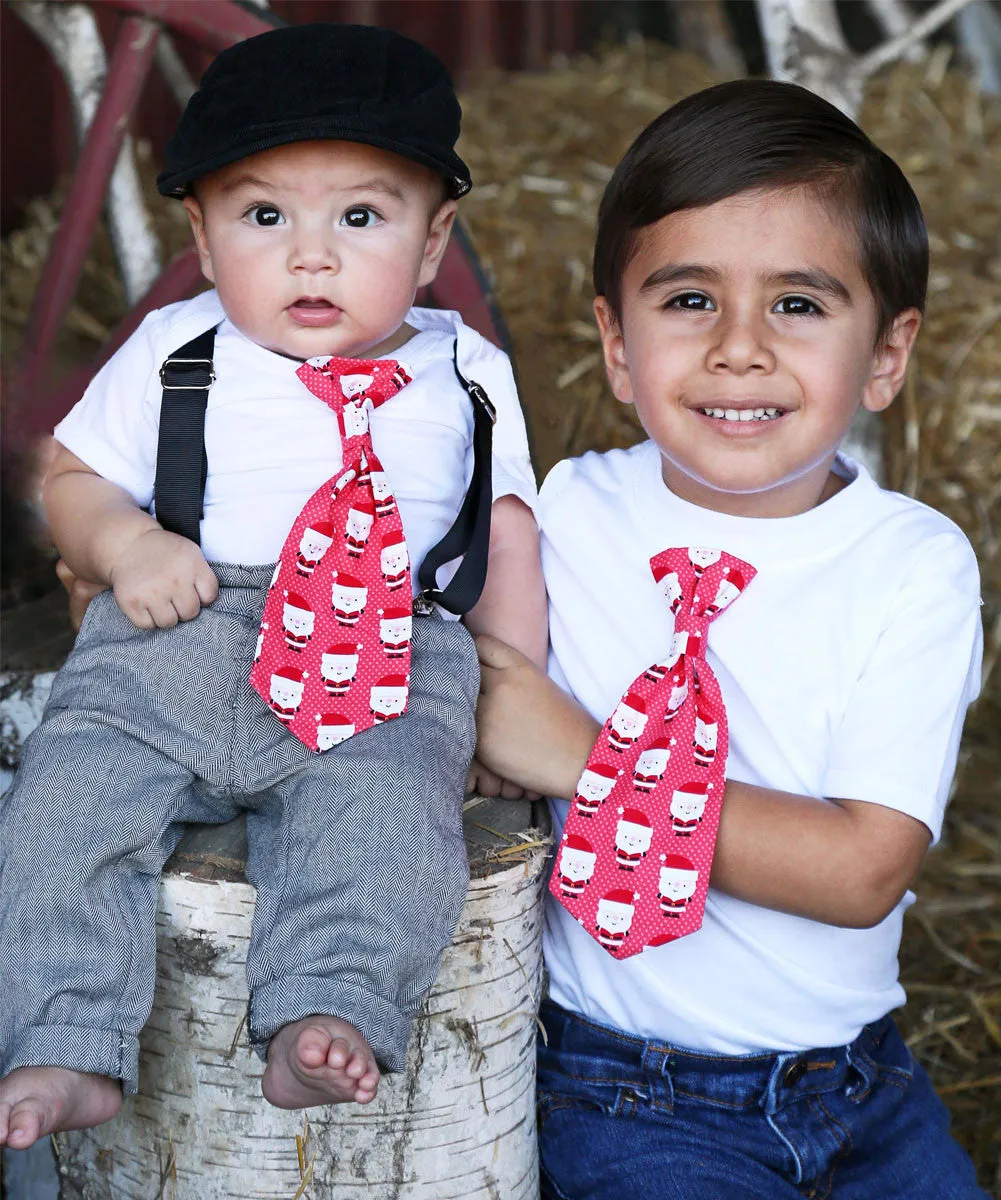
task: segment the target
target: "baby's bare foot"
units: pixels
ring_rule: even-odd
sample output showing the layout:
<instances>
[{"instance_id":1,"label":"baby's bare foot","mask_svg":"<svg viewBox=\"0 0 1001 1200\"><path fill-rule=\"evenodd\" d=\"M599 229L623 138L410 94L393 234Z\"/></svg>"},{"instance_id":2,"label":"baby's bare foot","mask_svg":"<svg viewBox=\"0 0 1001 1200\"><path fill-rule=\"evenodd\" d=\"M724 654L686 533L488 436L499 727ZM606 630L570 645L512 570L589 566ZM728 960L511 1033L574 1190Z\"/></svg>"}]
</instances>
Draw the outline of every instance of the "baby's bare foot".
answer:
<instances>
[{"instance_id":1,"label":"baby's bare foot","mask_svg":"<svg viewBox=\"0 0 1001 1200\"><path fill-rule=\"evenodd\" d=\"M55 1132L96 1126L110 1119L119 1111L122 1100L121 1083L106 1076L79 1072L63 1068L42 1066L18 1068L0 1082L0 1146L7 1145L14 1149L27 1149L39 1138Z\"/></svg>"},{"instance_id":2,"label":"baby's bare foot","mask_svg":"<svg viewBox=\"0 0 1001 1200\"><path fill-rule=\"evenodd\" d=\"M262 1082L262 1091L266 1099L276 1107L294 1109L344 1102L368 1103L375 1096L380 1077L373 1053L361 1033L350 1023L332 1016L313 1015L284 1026L270 1041L268 1063Z\"/></svg>"}]
</instances>

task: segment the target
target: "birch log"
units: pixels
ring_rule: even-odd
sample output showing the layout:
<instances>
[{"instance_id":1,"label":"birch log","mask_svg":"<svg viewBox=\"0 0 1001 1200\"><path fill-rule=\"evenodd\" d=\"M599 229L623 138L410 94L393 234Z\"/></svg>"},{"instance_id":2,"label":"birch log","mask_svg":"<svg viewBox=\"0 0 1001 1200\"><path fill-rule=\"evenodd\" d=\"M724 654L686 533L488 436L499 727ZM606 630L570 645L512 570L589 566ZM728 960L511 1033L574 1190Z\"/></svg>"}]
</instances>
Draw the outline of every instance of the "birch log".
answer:
<instances>
[{"instance_id":1,"label":"birch log","mask_svg":"<svg viewBox=\"0 0 1001 1200\"><path fill-rule=\"evenodd\" d=\"M843 33L835 0L756 0L756 7L770 74L775 78L795 82L822 96L857 121L867 80L879 67L913 52L927 36L957 15L971 0L941 0L922 14L912 16L903 0L868 0L868 5L883 30L892 36L866 55L856 55L849 47ZM861 461L881 484L884 480L882 423L877 415L860 408L843 442L845 451Z\"/></svg>"},{"instance_id":2,"label":"birch log","mask_svg":"<svg viewBox=\"0 0 1001 1200\"><path fill-rule=\"evenodd\" d=\"M263 1064L247 1047L244 1024L247 1000L244 965L255 892L240 876L242 850L225 844L239 825L204 829L186 839L165 872L158 915L158 983L152 1016L141 1038L140 1089L112 1123L55 1138L64 1200L294 1200L517 1200L536 1200L538 1190L534 1106L536 1014L541 985L541 902L548 838L531 827L531 805L484 801L467 815L467 839L474 876L455 940L445 955L439 979L415 1024L405 1072L384 1076L374 1103L310 1109L307 1116L270 1107L259 1093Z\"/></svg>"}]
</instances>

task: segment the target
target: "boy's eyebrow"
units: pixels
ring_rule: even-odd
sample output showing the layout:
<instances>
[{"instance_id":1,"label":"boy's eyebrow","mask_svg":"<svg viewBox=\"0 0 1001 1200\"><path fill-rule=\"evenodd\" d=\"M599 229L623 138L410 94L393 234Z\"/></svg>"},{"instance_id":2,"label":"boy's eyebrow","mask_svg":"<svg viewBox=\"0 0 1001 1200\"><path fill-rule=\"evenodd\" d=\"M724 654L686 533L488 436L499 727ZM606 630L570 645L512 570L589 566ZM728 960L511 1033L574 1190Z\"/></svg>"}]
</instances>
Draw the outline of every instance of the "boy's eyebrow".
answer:
<instances>
[{"instance_id":1,"label":"boy's eyebrow","mask_svg":"<svg viewBox=\"0 0 1001 1200\"><path fill-rule=\"evenodd\" d=\"M801 270L774 273L764 277L764 283L773 286L802 287L828 295L846 304L851 304L851 296L845 285L824 269L811 267ZM718 284L723 280L723 273L716 268L707 265L684 263L668 263L651 273L640 287L641 294L657 290L683 279Z\"/></svg>"},{"instance_id":2,"label":"boy's eyebrow","mask_svg":"<svg viewBox=\"0 0 1001 1200\"><path fill-rule=\"evenodd\" d=\"M851 296L846 286L834 276L820 268L808 268L804 270L777 273L766 277L766 283L792 287L802 287L826 294L848 305L852 303Z\"/></svg>"}]
</instances>

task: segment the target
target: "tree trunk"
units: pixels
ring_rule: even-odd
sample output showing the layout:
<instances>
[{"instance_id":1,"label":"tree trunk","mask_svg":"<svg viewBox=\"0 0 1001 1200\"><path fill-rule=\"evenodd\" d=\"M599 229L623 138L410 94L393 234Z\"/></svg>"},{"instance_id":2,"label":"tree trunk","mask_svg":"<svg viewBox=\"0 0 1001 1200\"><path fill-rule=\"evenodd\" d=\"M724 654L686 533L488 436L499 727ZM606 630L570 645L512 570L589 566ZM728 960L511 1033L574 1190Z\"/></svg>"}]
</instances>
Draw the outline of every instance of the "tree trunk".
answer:
<instances>
[{"instance_id":1,"label":"tree trunk","mask_svg":"<svg viewBox=\"0 0 1001 1200\"><path fill-rule=\"evenodd\" d=\"M303 1196L316 1200L444 1200L534 1200L538 1193L534 1106L535 1017L541 986L541 901L548 837L532 827L530 804L485 801L468 812L467 837L474 876L454 943L445 953L439 978L415 1025L405 1072L384 1076L374 1103L311 1109L306 1115L272 1108L260 1095L263 1063L248 1050L244 1025L246 994L244 966L255 892L242 878L243 821L190 833L165 871L158 914L158 983L152 1016L141 1037L140 1090L114 1121L98 1128L60 1135L56 1140L64 1200L220 1200L295 1197L305 1176Z\"/></svg>"}]
</instances>

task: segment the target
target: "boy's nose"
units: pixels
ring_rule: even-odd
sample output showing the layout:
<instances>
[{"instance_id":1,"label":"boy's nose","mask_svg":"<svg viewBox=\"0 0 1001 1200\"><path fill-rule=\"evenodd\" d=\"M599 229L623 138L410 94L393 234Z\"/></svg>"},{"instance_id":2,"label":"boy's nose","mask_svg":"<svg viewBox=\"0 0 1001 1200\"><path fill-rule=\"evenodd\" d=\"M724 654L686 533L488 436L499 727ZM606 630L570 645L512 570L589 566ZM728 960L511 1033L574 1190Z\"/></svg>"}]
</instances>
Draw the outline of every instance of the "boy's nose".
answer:
<instances>
[{"instance_id":1,"label":"boy's nose","mask_svg":"<svg viewBox=\"0 0 1001 1200\"><path fill-rule=\"evenodd\" d=\"M733 314L729 318L723 317L715 327L716 337L709 351L707 365L712 373L727 371L740 375L750 372L766 374L775 369L774 355L768 343L766 324L749 315Z\"/></svg>"}]
</instances>

